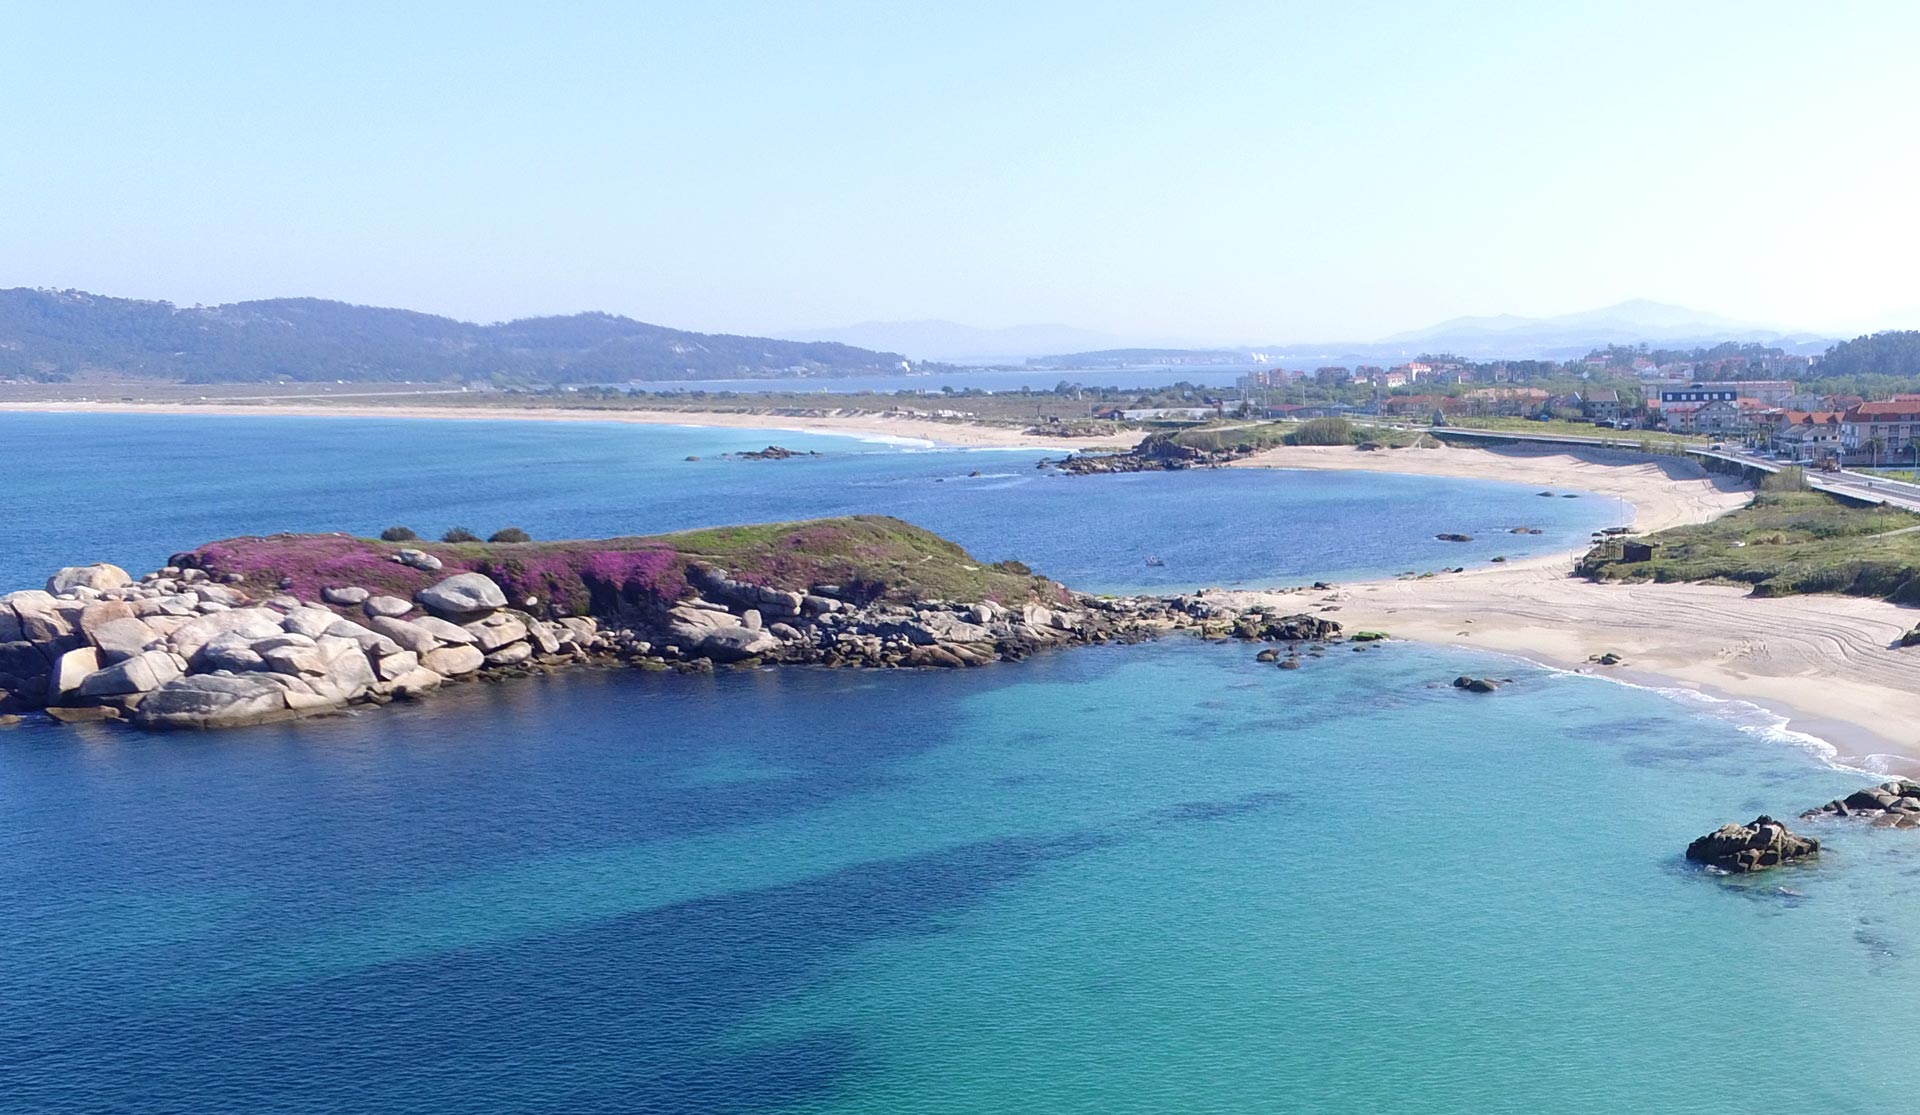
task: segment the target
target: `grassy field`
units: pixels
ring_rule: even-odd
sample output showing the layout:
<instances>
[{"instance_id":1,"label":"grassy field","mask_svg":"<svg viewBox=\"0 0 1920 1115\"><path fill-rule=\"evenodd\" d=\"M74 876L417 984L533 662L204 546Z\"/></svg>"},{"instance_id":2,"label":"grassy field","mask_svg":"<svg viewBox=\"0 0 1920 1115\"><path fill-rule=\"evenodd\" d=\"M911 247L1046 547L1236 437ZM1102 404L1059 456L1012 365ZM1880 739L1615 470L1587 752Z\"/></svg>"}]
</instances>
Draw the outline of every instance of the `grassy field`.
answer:
<instances>
[{"instance_id":1,"label":"grassy field","mask_svg":"<svg viewBox=\"0 0 1920 1115\"><path fill-rule=\"evenodd\" d=\"M1920 603L1920 529L1920 517L1887 508L1853 508L1822 494L1808 492L1761 492L1750 506L1707 523L1677 528L1649 536L1645 541L1658 544L1651 561L1625 562L1622 540L1608 540L1593 548L1580 563L1579 572L1595 579L1737 583L1751 586L1755 595L1770 596L1824 592L1877 597L1904 603Z\"/></svg>"}]
</instances>

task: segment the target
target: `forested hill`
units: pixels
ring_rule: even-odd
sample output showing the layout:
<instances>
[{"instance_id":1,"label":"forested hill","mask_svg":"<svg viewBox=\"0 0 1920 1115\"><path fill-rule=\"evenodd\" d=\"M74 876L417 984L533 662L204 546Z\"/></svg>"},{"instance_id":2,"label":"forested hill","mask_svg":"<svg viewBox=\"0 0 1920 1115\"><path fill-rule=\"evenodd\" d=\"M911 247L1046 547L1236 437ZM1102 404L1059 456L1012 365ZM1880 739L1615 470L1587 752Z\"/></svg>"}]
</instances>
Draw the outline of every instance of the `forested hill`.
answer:
<instances>
[{"instance_id":1,"label":"forested hill","mask_svg":"<svg viewBox=\"0 0 1920 1115\"><path fill-rule=\"evenodd\" d=\"M287 380L424 381L483 380L565 383L773 376L796 368L819 374L900 371L904 357L840 344L686 332L598 312L479 325L428 314L304 298L257 301L182 309L165 302L110 298L76 291L0 290L0 379L137 378L203 383Z\"/></svg>"}]
</instances>

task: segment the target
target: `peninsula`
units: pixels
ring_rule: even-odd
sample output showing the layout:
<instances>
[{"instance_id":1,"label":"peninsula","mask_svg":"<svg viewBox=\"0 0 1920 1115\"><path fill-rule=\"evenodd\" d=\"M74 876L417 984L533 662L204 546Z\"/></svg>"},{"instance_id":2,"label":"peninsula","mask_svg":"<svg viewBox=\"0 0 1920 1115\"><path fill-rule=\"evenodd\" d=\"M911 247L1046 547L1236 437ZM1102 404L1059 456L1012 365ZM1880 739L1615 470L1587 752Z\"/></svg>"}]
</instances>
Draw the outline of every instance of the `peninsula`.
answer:
<instances>
[{"instance_id":1,"label":"peninsula","mask_svg":"<svg viewBox=\"0 0 1920 1115\"><path fill-rule=\"evenodd\" d=\"M981 563L954 544L896 518L861 516L586 542L395 543L335 534L235 538L203 545L138 580L108 563L61 569L40 589L0 595L0 715L41 708L60 720L125 720L147 728L226 728L421 696L454 679L536 673L571 665L621 663L658 671L791 663L839 667L965 667L1018 658L1052 647L1144 638L1174 630L1296 645L1283 662L1298 667L1300 650L1340 638L1340 625L1324 618L1223 605L1193 597L1095 598L1034 574L1018 562Z\"/></svg>"}]
</instances>

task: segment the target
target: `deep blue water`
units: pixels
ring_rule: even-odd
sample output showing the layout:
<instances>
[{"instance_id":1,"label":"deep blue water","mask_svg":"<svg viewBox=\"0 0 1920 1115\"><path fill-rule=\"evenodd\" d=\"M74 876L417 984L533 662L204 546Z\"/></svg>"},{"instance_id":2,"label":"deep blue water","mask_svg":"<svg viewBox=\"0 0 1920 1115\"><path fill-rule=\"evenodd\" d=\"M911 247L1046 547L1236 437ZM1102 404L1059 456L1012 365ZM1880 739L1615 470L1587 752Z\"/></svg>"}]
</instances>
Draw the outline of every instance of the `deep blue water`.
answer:
<instances>
[{"instance_id":1,"label":"deep blue water","mask_svg":"<svg viewBox=\"0 0 1920 1115\"><path fill-rule=\"evenodd\" d=\"M750 671L698 678L615 671L461 687L422 704L226 734L159 736L35 723L0 732L0 1112L285 1112L1671 1112L1900 1110L1920 1077L1900 1008L1920 989L1920 834L1826 824L1823 862L1744 881L1701 876L1679 860L1686 841L1723 821L1794 812L1858 785L1755 715L1473 653L1396 644L1332 652L1292 673L1254 664L1250 647L1176 639L960 672ZM612 431L429 424L195 427L194 445L161 429L79 424L20 458L14 482L64 502L10 501L10 538L147 552L225 532L311 525L328 515L490 527L511 517L543 533L600 533L611 519L727 518L764 483L804 501L850 498L821 477L903 474L859 491L910 491L953 453L756 465L709 505ZM1189 486L1117 486L1052 507L1155 524L1237 478L1203 473ZM920 504L992 528L988 504L949 482ZM999 514L1030 541L1102 528L1083 516L1033 526L1003 494ZM1291 524L1295 546L1339 554L1310 515ZM1516 679L1488 697L1447 686L1461 672ZM1244 524L1220 519L1213 539L1230 550ZM216 483L209 462L254 462ZM294 466L333 458L332 482ZM1432 480L1425 501L1456 498Z\"/></svg>"},{"instance_id":2,"label":"deep blue water","mask_svg":"<svg viewBox=\"0 0 1920 1115\"><path fill-rule=\"evenodd\" d=\"M1532 489L1497 483L1364 474L1236 470L1075 478L1036 469L1041 452L996 450L903 451L902 447L800 433L589 423L114 415L0 414L0 439L19 462L8 478L9 501L23 519L0 554L0 587L36 587L59 566L108 559L137 572L159 567L170 554L216 538L291 530L372 533L402 523L430 538L457 524L484 533L514 524L546 539L646 534L709 525L857 513L896 514L964 544L985 561L1015 558L1086 591L1296 583L1310 579L1392 575L1573 548L1623 516L1617 500L1542 498ZM723 459L721 454L761 448L771 441L824 456L778 461ZM1440 542L1438 533L1472 533L1473 543ZM1508 534L1516 525L1543 529L1538 537Z\"/></svg>"}]
</instances>

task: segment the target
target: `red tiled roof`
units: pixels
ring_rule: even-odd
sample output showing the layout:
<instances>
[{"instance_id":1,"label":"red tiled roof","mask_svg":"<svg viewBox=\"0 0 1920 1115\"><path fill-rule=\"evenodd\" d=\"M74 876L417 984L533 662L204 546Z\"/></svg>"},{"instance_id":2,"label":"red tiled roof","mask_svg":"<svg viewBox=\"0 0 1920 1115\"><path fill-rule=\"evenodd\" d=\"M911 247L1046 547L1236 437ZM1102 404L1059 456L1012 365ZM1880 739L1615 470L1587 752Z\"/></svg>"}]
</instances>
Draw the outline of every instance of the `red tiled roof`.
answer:
<instances>
[{"instance_id":1,"label":"red tiled roof","mask_svg":"<svg viewBox=\"0 0 1920 1115\"><path fill-rule=\"evenodd\" d=\"M1850 409L1845 417L1849 421L1920 421L1920 397L1909 397L1904 399L1896 397L1895 399L1862 403Z\"/></svg>"}]
</instances>

